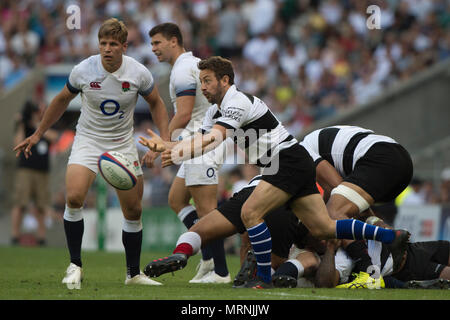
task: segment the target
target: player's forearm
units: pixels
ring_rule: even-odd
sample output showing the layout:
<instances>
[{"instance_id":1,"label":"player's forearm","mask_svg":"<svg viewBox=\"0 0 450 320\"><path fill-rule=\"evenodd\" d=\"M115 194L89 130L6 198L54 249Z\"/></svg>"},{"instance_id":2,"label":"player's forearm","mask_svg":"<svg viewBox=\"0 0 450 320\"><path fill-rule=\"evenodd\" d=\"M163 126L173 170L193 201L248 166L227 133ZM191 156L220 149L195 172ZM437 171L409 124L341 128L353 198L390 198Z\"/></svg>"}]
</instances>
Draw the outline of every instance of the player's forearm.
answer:
<instances>
[{"instance_id":1,"label":"player's forearm","mask_svg":"<svg viewBox=\"0 0 450 320\"><path fill-rule=\"evenodd\" d=\"M180 130L185 128L189 122L191 118L191 114L185 114L178 112L177 112L172 119L169 124L169 133L172 140L174 140L178 137L177 130L177 129L181 129ZM175 131L175 135L174 137L174 133Z\"/></svg>"},{"instance_id":2,"label":"player's forearm","mask_svg":"<svg viewBox=\"0 0 450 320\"><path fill-rule=\"evenodd\" d=\"M222 141L222 137L220 133L212 131L212 132L205 134L197 133L192 139L188 140L183 140L177 144L173 150L177 159L173 160L183 161L195 158L200 156L216 148Z\"/></svg>"},{"instance_id":3,"label":"player's forearm","mask_svg":"<svg viewBox=\"0 0 450 320\"><path fill-rule=\"evenodd\" d=\"M317 181L324 191L324 198L326 202L330 195L332 190L338 186L343 180L343 179L334 167L326 160L322 160L316 167L316 177Z\"/></svg>"},{"instance_id":4,"label":"player's forearm","mask_svg":"<svg viewBox=\"0 0 450 320\"><path fill-rule=\"evenodd\" d=\"M168 122L169 124L168 114L163 102L160 100L155 106L150 109L153 120L157 127L159 131L161 138L166 141L170 141L169 128Z\"/></svg>"},{"instance_id":5,"label":"player's forearm","mask_svg":"<svg viewBox=\"0 0 450 320\"><path fill-rule=\"evenodd\" d=\"M319 287L331 288L336 286L338 283L338 276L337 278L338 273L335 268L335 254L334 250L327 249L316 272L315 281L316 286Z\"/></svg>"}]
</instances>

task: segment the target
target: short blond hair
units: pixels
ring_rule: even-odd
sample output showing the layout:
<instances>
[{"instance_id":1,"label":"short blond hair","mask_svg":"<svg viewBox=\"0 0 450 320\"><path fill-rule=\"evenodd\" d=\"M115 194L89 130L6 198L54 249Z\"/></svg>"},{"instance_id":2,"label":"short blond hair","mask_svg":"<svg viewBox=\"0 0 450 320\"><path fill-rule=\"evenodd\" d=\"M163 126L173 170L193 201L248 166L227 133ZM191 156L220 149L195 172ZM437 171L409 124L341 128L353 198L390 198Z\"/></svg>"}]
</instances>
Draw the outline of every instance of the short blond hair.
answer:
<instances>
[{"instance_id":1,"label":"short blond hair","mask_svg":"<svg viewBox=\"0 0 450 320\"><path fill-rule=\"evenodd\" d=\"M123 44L123 43L127 42L128 32L127 28L123 22L115 18L111 18L105 21L104 21L99 30L98 35L98 39L110 37L118 41Z\"/></svg>"}]
</instances>

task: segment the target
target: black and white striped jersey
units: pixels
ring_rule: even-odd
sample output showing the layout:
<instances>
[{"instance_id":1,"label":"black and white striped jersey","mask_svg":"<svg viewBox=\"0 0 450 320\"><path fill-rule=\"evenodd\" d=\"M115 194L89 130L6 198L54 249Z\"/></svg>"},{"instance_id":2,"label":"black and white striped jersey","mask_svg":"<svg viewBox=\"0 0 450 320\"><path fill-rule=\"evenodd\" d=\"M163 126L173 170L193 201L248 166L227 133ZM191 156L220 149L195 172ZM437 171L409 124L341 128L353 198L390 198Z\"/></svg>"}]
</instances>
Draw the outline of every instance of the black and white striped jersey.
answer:
<instances>
[{"instance_id":1,"label":"black and white striped jersey","mask_svg":"<svg viewBox=\"0 0 450 320\"><path fill-rule=\"evenodd\" d=\"M289 133L278 119L273 114L264 102L257 97L241 92L233 84L226 93L222 101L220 110L216 104L210 107L206 113L200 132L204 133L210 131L214 124L223 125L226 129L233 130L231 137L238 147L246 151L248 155L250 163L256 164L262 166L269 163L272 157L280 151L288 148L299 142Z\"/></svg>"},{"instance_id":2,"label":"black and white striped jersey","mask_svg":"<svg viewBox=\"0 0 450 320\"><path fill-rule=\"evenodd\" d=\"M389 250L386 244L380 243L382 242L371 240L367 240L367 252L371 259L372 265L373 270L367 270L368 273L376 272L374 273L385 277L391 275L393 271L393 260L392 255ZM345 283L349 281L349 278L352 273L355 263L346 252L343 248L339 248L335 256L335 269L339 272L340 276L340 284Z\"/></svg>"},{"instance_id":3,"label":"black and white striped jersey","mask_svg":"<svg viewBox=\"0 0 450 320\"><path fill-rule=\"evenodd\" d=\"M352 172L357 161L376 143L380 142L397 143L395 140L387 136L377 135L371 130L355 126L333 126L316 130L307 135L300 144L305 148L317 164L322 160L326 160L344 177Z\"/></svg>"}]
</instances>

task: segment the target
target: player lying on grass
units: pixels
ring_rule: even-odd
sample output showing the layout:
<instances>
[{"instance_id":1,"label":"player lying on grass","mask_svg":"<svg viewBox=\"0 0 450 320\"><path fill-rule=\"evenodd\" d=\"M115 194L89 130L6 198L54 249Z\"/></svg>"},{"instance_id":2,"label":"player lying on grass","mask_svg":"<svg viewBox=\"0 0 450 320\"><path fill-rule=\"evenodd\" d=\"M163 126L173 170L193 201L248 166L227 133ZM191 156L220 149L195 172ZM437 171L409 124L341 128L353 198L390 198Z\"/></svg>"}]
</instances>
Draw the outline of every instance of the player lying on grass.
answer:
<instances>
[{"instance_id":1,"label":"player lying on grass","mask_svg":"<svg viewBox=\"0 0 450 320\"><path fill-rule=\"evenodd\" d=\"M150 139L142 137L140 143L157 152L163 152L162 156L163 166L168 166L180 161L197 157L216 148L228 137L232 137L240 149L247 150L251 163L259 164L263 168L261 181L242 206L241 212L242 220L247 230L257 261L258 272L253 288L271 288L271 257L272 245L270 232L264 220L264 216L274 209L289 203L290 208L315 237L323 239L374 239L390 244L395 253L394 260L399 260L403 255L409 235L405 230L390 230L372 226L353 219L334 220L330 218L325 205L316 187L315 167L310 155L284 127L263 101L256 97L240 92L234 84L234 71L230 61L219 57L211 57L199 62L201 88L203 93L212 105L205 116L203 130L189 141L173 142L162 139L149 129ZM191 241L190 248L185 246L177 247L175 252L187 256L200 248L201 238L195 233L189 233L182 238L185 243Z\"/></svg>"},{"instance_id":2,"label":"player lying on grass","mask_svg":"<svg viewBox=\"0 0 450 320\"><path fill-rule=\"evenodd\" d=\"M322 287L333 287L354 289L361 288L384 288L385 286L391 288L435 288L446 289L450 288L450 241L433 241L408 243L407 248L407 253L403 260L399 271L393 274L393 260L388 248L382 243L370 240L366 242L361 241L366 247L372 263L371 267L374 271L374 275L370 277L367 275L358 277L353 272L355 263L340 246L338 242L331 240L327 242L327 248L316 273L316 283ZM288 277L295 277L295 274L289 274ZM353 277L356 280L350 281ZM360 280L365 278L365 282Z\"/></svg>"}]
</instances>

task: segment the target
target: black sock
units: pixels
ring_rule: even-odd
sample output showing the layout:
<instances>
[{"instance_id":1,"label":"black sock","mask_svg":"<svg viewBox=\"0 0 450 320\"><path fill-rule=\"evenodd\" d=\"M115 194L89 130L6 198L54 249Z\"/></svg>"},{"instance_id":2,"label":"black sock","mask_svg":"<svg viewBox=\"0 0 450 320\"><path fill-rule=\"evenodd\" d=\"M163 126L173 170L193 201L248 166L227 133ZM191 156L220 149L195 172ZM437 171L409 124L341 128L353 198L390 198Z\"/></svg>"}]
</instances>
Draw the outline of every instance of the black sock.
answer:
<instances>
[{"instance_id":1,"label":"black sock","mask_svg":"<svg viewBox=\"0 0 450 320\"><path fill-rule=\"evenodd\" d=\"M138 232L127 232L122 229L122 242L124 246L125 250L127 270L127 274L130 278L140 274L140 258L142 242L142 230Z\"/></svg>"},{"instance_id":2,"label":"black sock","mask_svg":"<svg viewBox=\"0 0 450 320\"><path fill-rule=\"evenodd\" d=\"M278 275L287 275L292 277L296 279L298 278L298 270L296 266L292 263L288 261L284 263L279 267L277 269L273 275L272 277L274 277Z\"/></svg>"},{"instance_id":3,"label":"black sock","mask_svg":"<svg viewBox=\"0 0 450 320\"><path fill-rule=\"evenodd\" d=\"M363 241L354 241L345 248L345 250L351 259L355 261L354 272L358 273L362 271L367 273L369 268L372 264L371 258L368 254L367 244Z\"/></svg>"},{"instance_id":4,"label":"black sock","mask_svg":"<svg viewBox=\"0 0 450 320\"><path fill-rule=\"evenodd\" d=\"M388 288L404 288L406 287L406 283L395 278L391 276L386 276L385 278L384 276L385 287Z\"/></svg>"},{"instance_id":5,"label":"black sock","mask_svg":"<svg viewBox=\"0 0 450 320\"><path fill-rule=\"evenodd\" d=\"M184 217L182 221L188 230L199 220L198 215L196 210L192 210L186 215ZM208 245L201 249L202 255L202 259L205 260L209 260L213 258L212 251L210 247L210 245Z\"/></svg>"},{"instance_id":6,"label":"black sock","mask_svg":"<svg viewBox=\"0 0 450 320\"><path fill-rule=\"evenodd\" d=\"M66 237L67 245L69 250L70 256L70 261L76 265L82 268L81 255L81 251L82 239L84 231L84 221L83 219L74 222L70 221L64 219L64 228Z\"/></svg>"},{"instance_id":7,"label":"black sock","mask_svg":"<svg viewBox=\"0 0 450 320\"><path fill-rule=\"evenodd\" d=\"M198 215L196 210L192 210L186 215L184 217L182 221L188 230L199 220Z\"/></svg>"},{"instance_id":8,"label":"black sock","mask_svg":"<svg viewBox=\"0 0 450 320\"><path fill-rule=\"evenodd\" d=\"M220 240L216 240L210 243L208 246L212 253L212 257L214 260L214 269L215 273L223 277L229 274L227 267L225 252L224 245L224 241L225 240L221 239Z\"/></svg>"}]
</instances>

